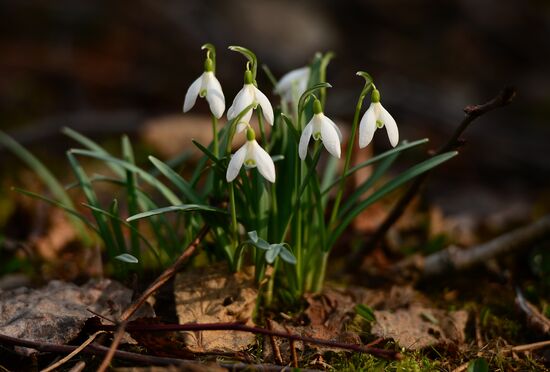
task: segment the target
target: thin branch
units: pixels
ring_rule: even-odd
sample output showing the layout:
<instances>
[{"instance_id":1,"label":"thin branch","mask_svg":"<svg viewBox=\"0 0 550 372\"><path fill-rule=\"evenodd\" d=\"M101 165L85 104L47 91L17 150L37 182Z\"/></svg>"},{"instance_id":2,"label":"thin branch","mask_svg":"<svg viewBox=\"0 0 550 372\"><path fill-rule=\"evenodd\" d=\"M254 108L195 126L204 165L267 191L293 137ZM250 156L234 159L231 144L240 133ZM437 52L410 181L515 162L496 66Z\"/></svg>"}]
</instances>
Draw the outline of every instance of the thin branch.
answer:
<instances>
[{"instance_id":1,"label":"thin branch","mask_svg":"<svg viewBox=\"0 0 550 372\"><path fill-rule=\"evenodd\" d=\"M550 320L543 314L532 304L526 299L518 285L516 287L516 296L515 301L517 308L525 314L528 325L538 332L545 335L550 335Z\"/></svg>"},{"instance_id":2,"label":"thin branch","mask_svg":"<svg viewBox=\"0 0 550 372\"><path fill-rule=\"evenodd\" d=\"M282 365L283 361L280 349L273 335L269 335L270 342L274 356L275 361L279 364ZM266 323L267 329L271 331L273 330L272 323L270 319L266 318Z\"/></svg>"},{"instance_id":3,"label":"thin branch","mask_svg":"<svg viewBox=\"0 0 550 372\"><path fill-rule=\"evenodd\" d=\"M362 261L360 258L370 251L375 248L379 241L383 239L390 227L393 226L402 215L407 207L420 190L431 171L428 171L415 178L411 186L402 196L395 205L387 217L374 233L367 244L364 245L363 249L352 255L348 263L348 267L356 267ZM433 156L439 155L446 152L458 149L464 143L460 138L472 122L479 117L495 109L506 106L512 102L516 94L515 88L511 87L506 87L500 91L496 97L484 104L478 105L470 105L464 108L465 116L447 143L435 152Z\"/></svg>"},{"instance_id":4,"label":"thin branch","mask_svg":"<svg viewBox=\"0 0 550 372\"><path fill-rule=\"evenodd\" d=\"M514 346L509 349L505 349L502 351L521 352L525 352L534 350L550 346L550 340L545 340L547 341L543 341L529 344L521 345Z\"/></svg>"},{"instance_id":5,"label":"thin branch","mask_svg":"<svg viewBox=\"0 0 550 372\"><path fill-rule=\"evenodd\" d=\"M403 276L415 276L419 275L425 277L444 274L452 270L464 270L486 262L490 259L523 248L546 238L550 238L550 215L547 215L534 223L517 229L507 233L485 243L465 249L461 249L455 246L451 246L441 251L432 254L426 257L418 256L413 256L398 263L392 268L391 272Z\"/></svg>"},{"instance_id":6,"label":"thin branch","mask_svg":"<svg viewBox=\"0 0 550 372\"><path fill-rule=\"evenodd\" d=\"M187 370L194 370L198 367L204 367L209 365L201 362L174 358L153 356L117 350L114 353L114 357L118 359L148 365L175 365L183 367ZM72 352L78 348L77 346L67 345L63 345L20 339L0 334L0 344L25 347L35 349L42 352L48 352L64 354ZM224 363L219 363L218 366L234 371L248 370L271 371L292 371L292 368L278 366L267 364ZM109 353L109 348L95 344L89 344L81 352L82 354L103 356ZM316 370L301 369L304 371L312 372Z\"/></svg>"},{"instance_id":7,"label":"thin branch","mask_svg":"<svg viewBox=\"0 0 550 372\"><path fill-rule=\"evenodd\" d=\"M105 333L105 331L98 331L93 334L83 343L66 356L60 360L40 371L43 372L49 372L55 370L75 356L83 350L90 344L92 343L99 334Z\"/></svg>"},{"instance_id":8,"label":"thin branch","mask_svg":"<svg viewBox=\"0 0 550 372\"><path fill-rule=\"evenodd\" d=\"M98 369L98 372L105 372L108 367L123 336L128 320L145 302L148 298L162 286L180 270L183 265L194 253L202 240L209 230L209 226L204 226L197 235L195 239L191 242L176 261L169 267L144 291L142 295L125 310L121 316L121 322L118 326L112 343L107 354Z\"/></svg>"},{"instance_id":9,"label":"thin branch","mask_svg":"<svg viewBox=\"0 0 550 372\"><path fill-rule=\"evenodd\" d=\"M380 358L389 359L401 359L402 355L397 351L369 347L361 345L351 344L299 335L275 330L270 330L259 327L250 326L240 323L198 323L176 324L141 324L127 323L126 330L130 332L135 331L160 332L179 331L236 331L253 333L255 334L270 335L311 344L315 344L347 350L370 354ZM109 325L97 325L94 329L109 331L115 330L117 326Z\"/></svg>"}]
</instances>

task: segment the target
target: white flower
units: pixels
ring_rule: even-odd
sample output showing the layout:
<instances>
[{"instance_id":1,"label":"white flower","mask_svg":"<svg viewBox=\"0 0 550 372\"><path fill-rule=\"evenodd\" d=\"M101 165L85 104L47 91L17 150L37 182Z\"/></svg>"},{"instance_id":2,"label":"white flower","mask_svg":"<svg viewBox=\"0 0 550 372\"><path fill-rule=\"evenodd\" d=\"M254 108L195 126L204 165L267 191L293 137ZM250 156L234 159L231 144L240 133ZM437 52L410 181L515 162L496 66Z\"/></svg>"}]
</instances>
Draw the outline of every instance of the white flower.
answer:
<instances>
[{"instance_id":1,"label":"white flower","mask_svg":"<svg viewBox=\"0 0 550 372\"><path fill-rule=\"evenodd\" d=\"M238 93L234 99L232 104L228 110L227 115L228 119L231 120L235 118L247 107L252 104L255 108L258 104L261 106L263 114L267 122L273 126L274 118L273 108L268 99L259 89L254 86L251 71L247 70L245 73L245 82L242 89ZM252 116L252 110L249 110L240 120L238 124L237 131L240 132L246 128Z\"/></svg>"},{"instance_id":2,"label":"white flower","mask_svg":"<svg viewBox=\"0 0 550 372\"><path fill-rule=\"evenodd\" d=\"M359 127L359 147L362 148L366 147L372 140L375 132L377 128L381 128L385 126L390 143L394 147L398 144L399 138L398 128L396 122L384 107L380 104L380 94L378 90L374 89L372 93L371 104L361 119Z\"/></svg>"},{"instance_id":3,"label":"white flower","mask_svg":"<svg viewBox=\"0 0 550 372\"><path fill-rule=\"evenodd\" d=\"M310 71L310 67L303 67L291 71L285 74L278 82L275 87L274 92L281 96L282 100L288 103L294 102L298 98L306 91L309 79Z\"/></svg>"},{"instance_id":4,"label":"white flower","mask_svg":"<svg viewBox=\"0 0 550 372\"><path fill-rule=\"evenodd\" d=\"M272 183L274 183L276 177L274 163L269 154L259 145L255 139L255 135L253 130L250 127L247 132L247 142L232 156L227 169L226 178L227 182L232 182L238 175L243 164L247 168L252 168L257 167L260 174L267 180Z\"/></svg>"},{"instance_id":5,"label":"white flower","mask_svg":"<svg viewBox=\"0 0 550 372\"><path fill-rule=\"evenodd\" d=\"M212 60L208 57L205 62L205 70L202 75L193 82L189 88L186 94L183 109L184 113L189 111L194 106L198 96L205 97L209 105L211 111L214 116L219 119L222 116L225 109L225 98L220 84L213 72Z\"/></svg>"},{"instance_id":6,"label":"white flower","mask_svg":"<svg viewBox=\"0 0 550 372\"><path fill-rule=\"evenodd\" d=\"M315 100L314 105L314 116L306 126L303 131L299 143L299 157L303 160L306 158L308 145L311 137L317 140L321 139L328 152L335 157L340 158L341 152L340 144L342 139L342 136L340 131L334 122L323 114L321 104L318 100Z\"/></svg>"}]
</instances>

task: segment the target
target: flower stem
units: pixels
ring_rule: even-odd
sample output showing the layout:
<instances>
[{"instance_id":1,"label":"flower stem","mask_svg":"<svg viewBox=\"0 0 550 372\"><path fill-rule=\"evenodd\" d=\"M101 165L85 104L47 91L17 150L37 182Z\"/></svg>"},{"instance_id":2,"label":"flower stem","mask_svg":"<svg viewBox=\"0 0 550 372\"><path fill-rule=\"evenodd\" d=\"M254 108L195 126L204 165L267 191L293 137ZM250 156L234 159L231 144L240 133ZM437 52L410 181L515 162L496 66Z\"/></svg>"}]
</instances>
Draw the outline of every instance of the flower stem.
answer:
<instances>
[{"instance_id":1,"label":"flower stem","mask_svg":"<svg viewBox=\"0 0 550 372\"><path fill-rule=\"evenodd\" d=\"M234 191L234 183L230 181L229 186L230 209L231 213L231 230L233 242L233 245L238 245L238 229L236 211L236 207Z\"/></svg>"},{"instance_id":2,"label":"flower stem","mask_svg":"<svg viewBox=\"0 0 550 372\"><path fill-rule=\"evenodd\" d=\"M351 162L351 158L353 151L355 140L356 134L358 127L359 117L363 102L366 95L372 88L372 82L367 82L364 87L360 95L357 103L353 121L352 124L352 129L350 139L348 145L344 167L343 171L343 175L341 179L337 194L330 218L329 227L332 227L336 221L338 214L338 212L345 186L346 174L349 168Z\"/></svg>"},{"instance_id":3,"label":"flower stem","mask_svg":"<svg viewBox=\"0 0 550 372\"><path fill-rule=\"evenodd\" d=\"M219 159L219 151L218 132L217 126L218 122L218 120L212 113L211 116L212 121L213 141L213 152L217 159L218 157Z\"/></svg>"},{"instance_id":4,"label":"flower stem","mask_svg":"<svg viewBox=\"0 0 550 372\"><path fill-rule=\"evenodd\" d=\"M316 293L320 292L323 286L324 281L325 279L326 271L326 267L328 262L329 252L327 251L323 251L322 253L321 260L315 281L313 289L313 292Z\"/></svg>"}]
</instances>

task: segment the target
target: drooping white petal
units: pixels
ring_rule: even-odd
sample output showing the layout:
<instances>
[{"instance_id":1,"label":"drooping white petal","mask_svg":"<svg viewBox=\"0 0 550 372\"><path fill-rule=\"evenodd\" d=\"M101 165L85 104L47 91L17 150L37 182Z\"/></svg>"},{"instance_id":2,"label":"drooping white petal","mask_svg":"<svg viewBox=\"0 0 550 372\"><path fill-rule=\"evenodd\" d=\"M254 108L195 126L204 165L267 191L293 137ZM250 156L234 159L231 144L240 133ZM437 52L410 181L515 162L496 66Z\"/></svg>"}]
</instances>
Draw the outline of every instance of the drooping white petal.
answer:
<instances>
[{"instance_id":1,"label":"drooping white petal","mask_svg":"<svg viewBox=\"0 0 550 372\"><path fill-rule=\"evenodd\" d=\"M336 131L337 132L340 143L341 143L343 138L340 130L336 124L329 118L325 116L326 121L328 121Z\"/></svg>"},{"instance_id":2,"label":"drooping white petal","mask_svg":"<svg viewBox=\"0 0 550 372\"><path fill-rule=\"evenodd\" d=\"M364 148L371 142L377 127L376 126L376 120L377 120L375 112L375 107L373 102L371 104L363 116L360 122L359 129L359 147Z\"/></svg>"},{"instance_id":3,"label":"drooping white petal","mask_svg":"<svg viewBox=\"0 0 550 372\"><path fill-rule=\"evenodd\" d=\"M222 116L225 109L225 100L223 92L220 84L218 80L212 72L205 72L206 86L206 100L208 101L210 109L213 115L218 119Z\"/></svg>"},{"instance_id":4,"label":"drooping white petal","mask_svg":"<svg viewBox=\"0 0 550 372\"><path fill-rule=\"evenodd\" d=\"M192 83L188 89L186 93L185 99L184 102L183 111L184 113L189 111L195 104L201 88L202 84L203 74Z\"/></svg>"},{"instance_id":5,"label":"drooping white petal","mask_svg":"<svg viewBox=\"0 0 550 372\"><path fill-rule=\"evenodd\" d=\"M306 158L307 154L308 145L312 134L313 132L313 118L306 126L303 131L300 138L299 145L299 155L300 159L304 160Z\"/></svg>"},{"instance_id":6,"label":"drooping white petal","mask_svg":"<svg viewBox=\"0 0 550 372\"><path fill-rule=\"evenodd\" d=\"M299 86L303 85L300 83L305 80L306 84L309 77L309 67L303 67L290 71L281 77L281 78L276 85L274 91L278 94L282 95L292 91L293 85L297 81Z\"/></svg>"},{"instance_id":7,"label":"drooping white petal","mask_svg":"<svg viewBox=\"0 0 550 372\"><path fill-rule=\"evenodd\" d=\"M396 122L386 109L380 104L380 119L383 123L386 129L390 143L394 148L398 144L399 140L399 136L398 129Z\"/></svg>"},{"instance_id":8,"label":"drooping white petal","mask_svg":"<svg viewBox=\"0 0 550 372\"><path fill-rule=\"evenodd\" d=\"M273 125L274 119L274 115L272 106L268 99L258 88L254 87L253 86L255 97L255 99L261 107L263 112L264 117L265 117L267 122L271 125Z\"/></svg>"},{"instance_id":9,"label":"drooping white petal","mask_svg":"<svg viewBox=\"0 0 550 372\"><path fill-rule=\"evenodd\" d=\"M247 144L245 143L231 158L227 168L226 177L227 182L232 182L238 175L242 166L247 155Z\"/></svg>"},{"instance_id":10,"label":"drooping white petal","mask_svg":"<svg viewBox=\"0 0 550 372\"><path fill-rule=\"evenodd\" d=\"M321 114L323 116L319 118L321 122L321 137L323 144L329 153L335 157L340 158L341 153L340 142L339 138L338 133L333 125L330 120L325 116Z\"/></svg>"},{"instance_id":11,"label":"drooping white petal","mask_svg":"<svg viewBox=\"0 0 550 372\"><path fill-rule=\"evenodd\" d=\"M249 151L253 152L250 156L255 162L259 172L265 179L274 184L276 177L274 163L270 155L255 141L249 141L250 145Z\"/></svg>"},{"instance_id":12,"label":"drooping white petal","mask_svg":"<svg viewBox=\"0 0 550 372\"><path fill-rule=\"evenodd\" d=\"M249 122L251 114L249 115L248 114L248 112L238 124L237 122L236 133L240 133L245 130L249 126ZM247 121L246 118L247 120L246 116L250 116L249 117ZM249 111L250 113L253 111Z\"/></svg>"},{"instance_id":13,"label":"drooping white petal","mask_svg":"<svg viewBox=\"0 0 550 372\"><path fill-rule=\"evenodd\" d=\"M255 91L251 90L252 84L245 84L241 90L237 93L229 110L228 111L228 119L231 120L238 116L245 108L254 102L254 92Z\"/></svg>"}]
</instances>

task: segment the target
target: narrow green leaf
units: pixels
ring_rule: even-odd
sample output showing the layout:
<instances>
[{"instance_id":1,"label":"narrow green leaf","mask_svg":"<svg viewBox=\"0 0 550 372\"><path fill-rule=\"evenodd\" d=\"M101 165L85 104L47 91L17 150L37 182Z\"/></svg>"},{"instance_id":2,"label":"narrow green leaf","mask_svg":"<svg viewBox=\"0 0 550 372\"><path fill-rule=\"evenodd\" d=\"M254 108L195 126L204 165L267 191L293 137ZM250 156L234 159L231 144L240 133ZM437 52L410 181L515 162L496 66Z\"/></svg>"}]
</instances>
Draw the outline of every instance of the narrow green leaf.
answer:
<instances>
[{"instance_id":1,"label":"narrow green leaf","mask_svg":"<svg viewBox=\"0 0 550 372\"><path fill-rule=\"evenodd\" d=\"M361 185L357 187L351 195L346 199L338 213L340 218L353 208L363 195L388 171L391 166L395 161L399 155L399 153L396 153L382 160L378 166L375 169L368 179L364 181Z\"/></svg>"},{"instance_id":2,"label":"narrow green leaf","mask_svg":"<svg viewBox=\"0 0 550 372\"><path fill-rule=\"evenodd\" d=\"M162 264L158 250L154 247L151 244L145 236L141 234L138 230L129 223L124 220L118 216L100 208L89 205L90 204L83 203L82 205L92 210L102 214L111 219L115 219L121 224L137 234L140 239L144 242L147 247L153 254L157 260L159 264Z\"/></svg>"},{"instance_id":3,"label":"narrow green leaf","mask_svg":"<svg viewBox=\"0 0 550 372\"><path fill-rule=\"evenodd\" d=\"M368 322L373 322L376 320L373 309L363 304L357 304L354 309L356 313Z\"/></svg>"},{"instance_id":4,"label":"narrow green leaf","mask_svg":"<svg viewBox=\"0 0 550 372\"><path fill-rule=\"evenodd\" d=\"M128 214L133 215L139 213L137 189L137 183L138 181L136 172L130 170L126 170L126 189L128 209ZM124 135L122 137L122 151L124 160L134 165L135 165L135 159L132 146L128 136ZM139 257L140 251L139 238L135 231L139 228L139 222L132 222L133 229L130 230L130 241L131 251L135 256Z\"/></svg>"},{"instance_id":5,"label":"narrow green leaf","mask_svg":"<svg viewBox=\"0 0 550 372\"><path fill-rule=\"evenodd\" d=\"M157 169L175 185L190 202L197 204L202 204L203 202L202 198L198 195L197 195L195 191L187 181L166 164L153 156L149 156L149 159Z\"/></svg>"},{"instance_id":6,"label":"narrow green leaf","mask_svg":"<svg viewBox=\"0 0 550 372\"><path fill-rule=\"evenodd\" d=\"M14 154L30 168L44 183L51 193L60 203L65 211L74 210L75 206L63 186L43 163L30 152L12 138L2 131L0 131L0 144L4 146ZM86 246L90 244L90 238L86 233L84 228L79 219L69 218L75 228L81 233L81 235Z\"/></svg>"},{"instance_id":7,"label":"narrow green leaf","mask_svg":"<svg viewBox=\"0 0 550 372\"><path fill-rule=\"evenodd\" d=\"M90 181L89 180L87 175L84 170L71 152L67 152L67 156L73 172L80 183L85 196L89 204L99 208L99 203L97 197ZM113 238L110 231L106 220L103 215L93 211L93 214L101 236L109 253L112 253L115 246Z\"/></svg>"},{"instance_id":8,"label":"narrow green leaf","mask_svg":"<svg viewBox=\"0 0 550 372\"><path fill-rule=\"evenodd\" d=\"M353 219L367 207L375 202L390 192L394 190L415 177L450 159L459 153L455 151L451 151L431 158L410 168L384 185L365 200L357 204L350 212L343 216L340 222L331 235L329 243L327 247L332 247L337 239Z\"/></svg>"},{"instance_id":9,"label":"narrow green leaf","mask_svg":"<svg viewBox=\"0 0 550 372\"><path fill-rule=\"evenodd\" d=\"M142 169L128 162L108 155L104 155L96 152L78 149L72 149L69 153L78 155L85 156L101 160L110 163L116 164L128 170L135 172L146 182L157 189L168 201L174 205L184 204L182 202L174 193L158 180Z\"/></svg>"},{"instance_id":10,"label":"narrow green leaf","mask_svg":"<svg viewBox=\"0 0 550 372\"><path fill-rule=\"evenodd\" d=\"M339 177L332 182L329 186L323 188L322 194L325 194L331 190L334 186L338 185L341 181L342 177L346 178L352 175L359 170L363 168L374 164L390 156L408 149L410 149L426 143L430 140L425 138L409 143L404 140L401 144L394 148L376 156L353 167L349 169L347 173L343 176Z\"/></svg>"},{"instance_id":11,"label":"narrow green leaf","mask_svg":"<svg viewBox=\"0 0 550 372\"><path fill-rule=\"evenodd\" d=\"M64 127L61 132L66 135L90 150L99 154L106 156L111 156L111 154L104 149L104 148L94 141L87 137L79 133L68 127ZM119 165L115 163L106 163L118 176L125 176L125 169Z\"/></svg>"},{"instance_id":12,"label":"narrow green leaf","mask_svg":"<svg viewBox=\"0 0 550 372\"><path fill-rule=\"evenodd\" d=\"M88 227L95 231L99 236L99 231L95 225L88 221L84 215L76 210L66 206L63 204L57 201L36 193L26 190L15 187L11 189L22 194L45 202L53 206L61 209L80 220Z\"/></svg>"},{"instance_id":13,"label":"narrow green leaf","mask_svg":"<svg viewBox=\"0 0 550 372\"><path fill-rule=\"evenodd\" d=\"M126 263L130 263L135 264L139 262L139 260L134 256L130 254L127 253L121 254L113 258Z\"/></svg>"},{"instance_id":14,"label":"narrow green leaf","mask_svg":"<svg viewBox=\"0 0 550 372\"><path fill-rule=\"evenodd\" d=\"M184 204L182 205L177 205L155 209L137 214L138 215L130 216L127 220L128 222L139 219L146 218L157 215L171 212L175 212L179 211L184 212L191 212L195 211L204 212L224 214L228 214L229 213L225 210L218 208L205 205L189 204Z\"/></svg>"},{"instance_id":15,"label":"narrow green leaf","mask_svg":"<svg viewBox=\"0 0 550 372\"><path fill-rule=\"evenodd\" d=\"M29 166L45 184L55 198L57 198L60 202L68 207L74 208L72 201L64 189L62 185L43 163L39 160L31 153L5 133L0 130L0 143L7 148Z\"/></svg>"}]
</instances>

